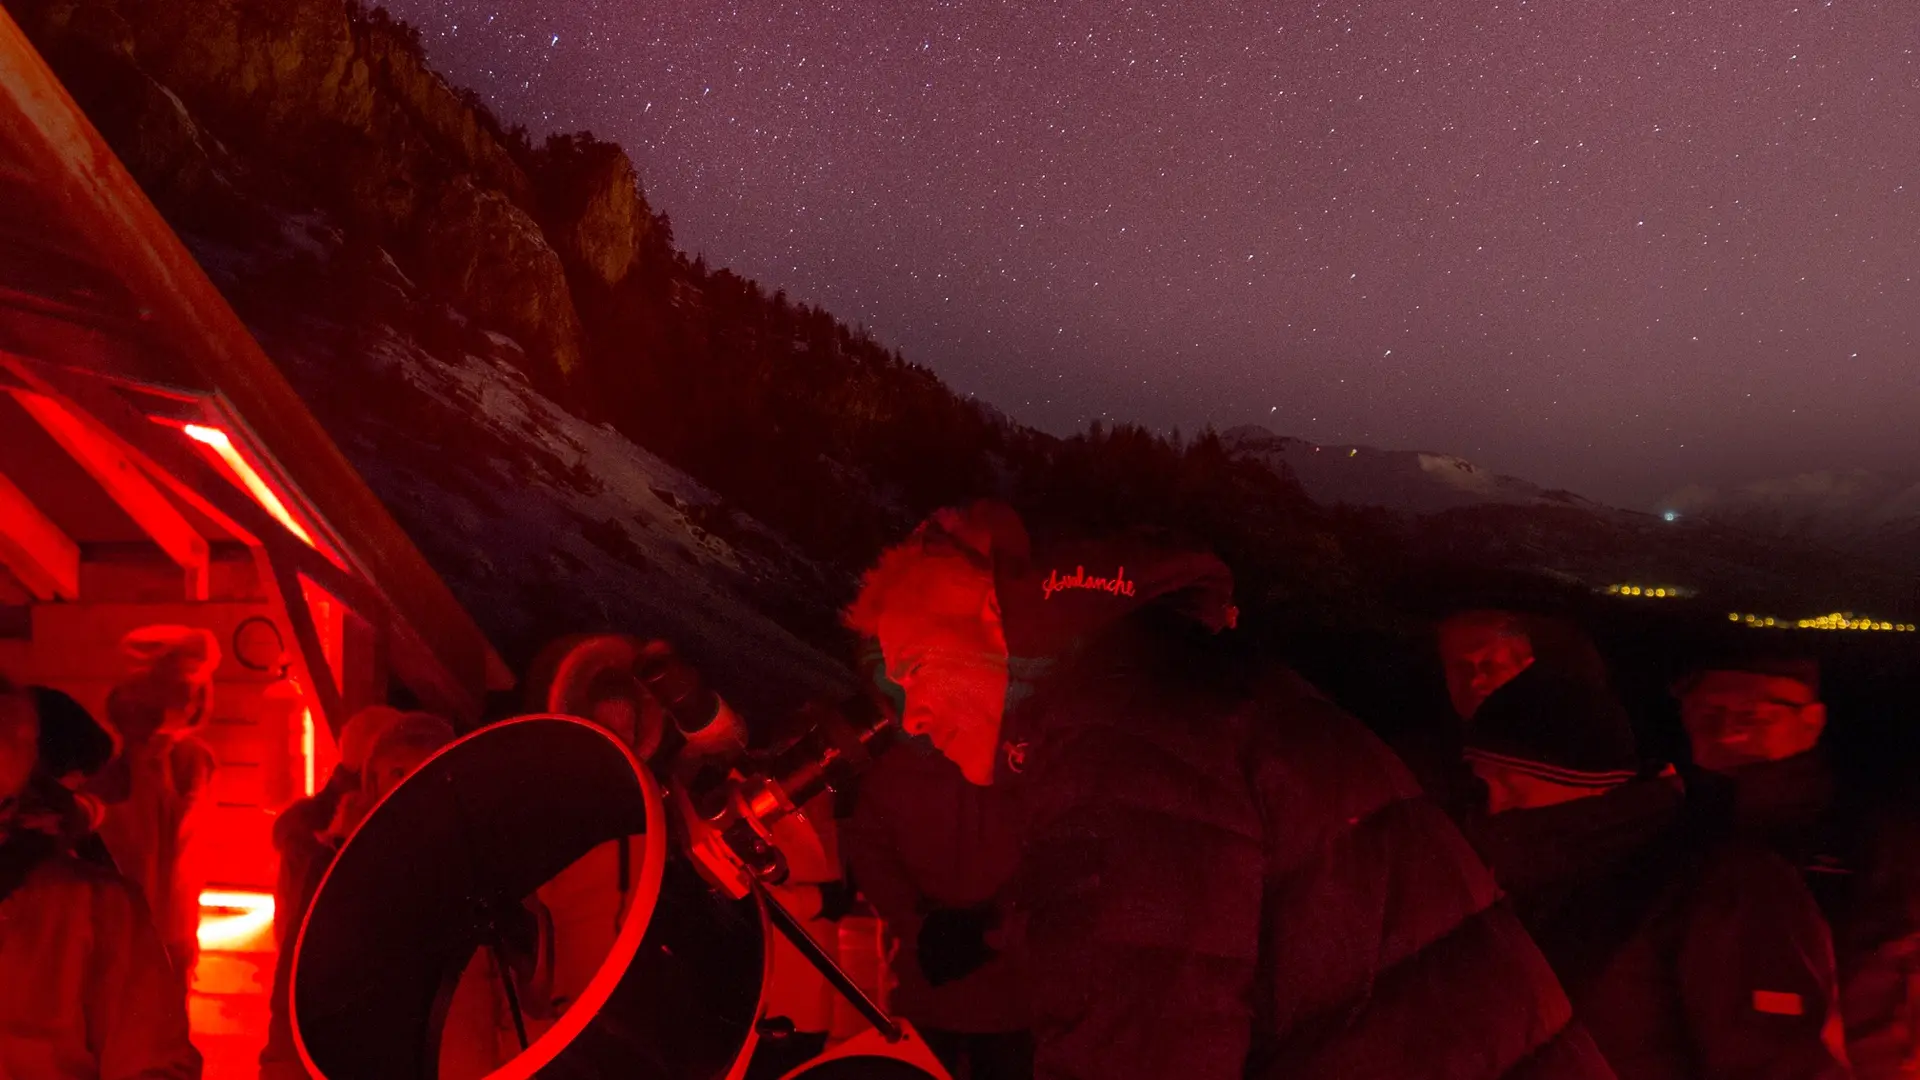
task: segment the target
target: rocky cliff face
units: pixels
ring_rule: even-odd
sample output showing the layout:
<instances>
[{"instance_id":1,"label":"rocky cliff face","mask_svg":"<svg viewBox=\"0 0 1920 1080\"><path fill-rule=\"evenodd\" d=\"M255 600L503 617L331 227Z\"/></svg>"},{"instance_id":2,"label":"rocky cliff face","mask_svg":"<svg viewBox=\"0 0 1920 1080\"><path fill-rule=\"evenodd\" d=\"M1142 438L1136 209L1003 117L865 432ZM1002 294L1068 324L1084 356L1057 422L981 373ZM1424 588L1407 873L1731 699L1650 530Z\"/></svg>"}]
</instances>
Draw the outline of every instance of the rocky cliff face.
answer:
<instances>
[{"instance_id":1,"label":"rocky cliff face","mask_svg":"<svg viewBox=\"0 0 1920 1080\"><path fill-rule=\"evenodd\" d=\"M577 136L550 138L536 158L545 195L541 212L563 257L590 288L607 291L621 284L653 229L653 218L640 192L639 178L627 156L618 147Z\"/></svg>"},{"instance_id":2,"label":"rocky cliff face","mask_svg":"<svg viewBox=\"0 0 1920 1080\"><path fill-rule=\"evenodd\" d=\"M134 29L114 8L102 3L67 3L47 6L37 27L48 61L61 70L86 70L91 76L68 87L131 171L141 178L151 197L168 206L182 225L211 233L247 227L253 206L233 182L240 168L224 147L198 124L183 101L140 67L135 58Z\"/></svg>"},{"instance_id":3,"label":"rocky cliff face","mask_svg":"<svg viewBox=\"0 0 1920 1080\"><path fill-rule=\"evenodd\" d=\"M574 373L579 363L582 333L559 256L547 243L537 223L500 191L488 189L463 176L453 181L419 219L417 232L422 248L432 256L420 259L424 282L442 295L463 298L462 310L481 324L500 328L534 354L546 357L563 381Z\"/></svg>"},{"instance_id":4,"label":"rocky cliff face","mask_svg":"<svg viewBox=\"0 0 1920 1080\"><path fill-rule=\"evenodd\" d=\"M360 240L392 250L410 274L480 321L522 342L533 377L563 386L577 370L585 335L566 273L610 287L623 278L653 221L631 164L617 148L597 144L586 160L560 162L551 179L528 174L547 160L509 138L471 96L458 93L426 65L415 37L403 26L346 0L3 0L164 212L189 229L228 235L257 226L255 200L322 207ZM242 184L230 144L251 167Z\"/></svg>"}]
</instances>

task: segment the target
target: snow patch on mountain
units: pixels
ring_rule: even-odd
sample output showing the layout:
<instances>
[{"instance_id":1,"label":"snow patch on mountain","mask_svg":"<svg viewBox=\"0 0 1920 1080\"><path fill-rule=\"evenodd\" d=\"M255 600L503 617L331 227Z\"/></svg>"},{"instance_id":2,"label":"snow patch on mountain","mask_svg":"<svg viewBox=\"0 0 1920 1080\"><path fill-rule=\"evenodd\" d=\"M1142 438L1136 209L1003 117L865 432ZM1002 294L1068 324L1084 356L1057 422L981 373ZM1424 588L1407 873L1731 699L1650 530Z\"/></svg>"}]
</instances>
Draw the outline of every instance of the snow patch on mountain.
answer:
<instances>
[{"instance_id":1,"label":"snow patch on mountain","mask_svg":"<svg viewBox=\"0 0 1920 1080\"><path fill-rule=\"evenodd\" d=\"M1603 511L1607 508L1565 491L1551 491L1524 480L1487 471L1456 455L1421 451L1383 450L1369 446L1324 444L1276 434L1259 426L1243 426L1226 431L1221 437L1228 451L1292 473L1309 497L1323 505L1384 508L1406 513L1423 514L1480 505L1551 506Z\"/></svg>"},{"instance_id":2,"label":"snow patch on mountain","mask_svg":"<svg viewBox=\"0 0 1920 1080\"><path fill-rule=\"evenodd\" d=\"M529 385L517 340L473 326L398 275L377 272L392 262L382 252L358 256L363 264L332 272L340 254L323 222L285 221L278 248L237 251L194 240L195 253L337 443L509 660L523 661L547 641L567 633L612 630L670 639L742 710L785 711L809 695L846 690L850 673L783 623L830 624L834 602L850 588L769 529L726 505L719 496L610 427L575 416ZM318 276L296 303L280 302L287 288L249 289L246 282L293 272ZM378 303L368 303L363 288L370 275L386 290Z\"/></svg>"}]
</instances>

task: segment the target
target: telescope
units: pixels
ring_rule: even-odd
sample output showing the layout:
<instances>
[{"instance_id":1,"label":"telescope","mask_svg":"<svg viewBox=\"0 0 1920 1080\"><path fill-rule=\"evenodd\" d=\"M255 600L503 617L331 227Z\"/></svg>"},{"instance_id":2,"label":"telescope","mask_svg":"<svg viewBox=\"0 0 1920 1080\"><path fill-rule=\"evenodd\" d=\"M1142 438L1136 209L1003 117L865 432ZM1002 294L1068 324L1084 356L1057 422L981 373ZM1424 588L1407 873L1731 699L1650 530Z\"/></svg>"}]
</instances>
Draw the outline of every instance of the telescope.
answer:
<instances>
[{"instance_id":1,"label":"telescope","mask_svg":"<svg viewBox=\"0 0 1920 1080\"><path fill-rule=\"evenodd\" d=\"M442 749L387 795L352 834L323 880L297 936L289 995L296 1045L309 1072L319 1080L496 1078L728 1080L743 1076L759 1036L775 935L784 936L873 1027L788 1075L794 1080L949 1080L912 1027L890 1016L860 989L768 890L788 873L775 828L810 800L851 780L895 734L893 719L877 709L810 709L801 734L776 747L748 752L744 726L678 655L658 644L602 634L568 642L555 663L535 667L552 708L490 725ZM504 1002L513 1019L502 1053L462 1056L501 1028L475 1019ZM589 951L600 960L572 970L553 953L595 938ZM594 874L617 863L618 889Z\"/></svg>"}]
</instances>

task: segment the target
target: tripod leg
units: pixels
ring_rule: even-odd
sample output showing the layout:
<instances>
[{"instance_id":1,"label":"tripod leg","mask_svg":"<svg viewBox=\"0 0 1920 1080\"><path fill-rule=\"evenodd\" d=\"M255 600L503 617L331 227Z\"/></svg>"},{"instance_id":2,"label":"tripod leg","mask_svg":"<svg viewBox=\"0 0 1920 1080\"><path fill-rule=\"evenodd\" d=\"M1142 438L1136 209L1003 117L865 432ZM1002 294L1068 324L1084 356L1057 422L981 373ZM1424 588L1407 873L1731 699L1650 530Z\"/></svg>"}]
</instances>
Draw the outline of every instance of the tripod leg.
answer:
<instances>
[{"instance_id":1,"label":"tripod leg","mask_svg":"<svg viewBox=\"0 0 1920 1080\"><path fill-rule=\"evenodd\" d=\"M512 973L505 960L502 950L497 946L492 946L491 951L512 1018L521 1051L528 1049L529 1040Z\"/></svg>"},{"instance_id":2,"label":"tripod leg","mask_svg":"<svg viewBox=\"0 0 1920 1080\"><path fill-rule=\"evenodd\" d=\"M897 1042L904 1036L898 1024L883 1010L825 953L793 915L763 886L755 880L754 886L768 913L770 921L823 976L844 997L890 1042Z\"/></svg>"}]
</instances>

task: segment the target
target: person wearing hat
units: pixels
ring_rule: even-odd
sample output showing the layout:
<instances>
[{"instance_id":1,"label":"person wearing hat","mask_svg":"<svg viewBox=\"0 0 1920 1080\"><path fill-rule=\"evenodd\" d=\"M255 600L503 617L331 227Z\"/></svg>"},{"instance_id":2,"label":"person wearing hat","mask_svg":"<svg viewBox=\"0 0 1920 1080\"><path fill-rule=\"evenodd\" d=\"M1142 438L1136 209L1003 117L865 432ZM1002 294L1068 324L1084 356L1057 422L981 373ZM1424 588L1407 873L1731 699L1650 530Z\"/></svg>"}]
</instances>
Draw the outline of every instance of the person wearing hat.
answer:
<instances>
[{"instance_id":1,"label":"person wearing hat","mask_svg":"<svg viewBox=\"0 0 1920 1080\"><path fill-rule=\"evenodd\" d=\"M107 697L107 718L123 742L123 754L89 786L107 804L100 834L120 871L140 887L174 964L184 1001L198 955L200 872L185 858L201 811L209 798L217 759L200 732L212 704L213 675L222 655L214 635L207 630L177 625L152 625L131 632L119 643L127 668Z\"/></svg>"},{"instance_id":2,"label":"person wearing hat","mask_svg":"<svg viewBox=\"0 0 1920 1080\"><path fill-rule=\"evenodd\" d=\"M905 690L904 729L928 738L971 784L1014 786L1022 807L1011 931L1024 941L1037 1075L1052 1080L1261 1080L1283 1077L1605 1078L1611 1076L1543 959L1466 841L1382 742L1298 677L1238 643L1232 573L1211 551L1147 529L1035 543L1011 507L988 502L939 512L870 570L846 622L881 645L889 678Z\"/></svg>"},{"instance_id":3,"label":"person wearing hat","mask_svg":"<svg viewBox=\"0 0 1920 1080\"><path fill-rule=\"evenodd\" d=\"M1011 916L1011 883L1020 855L1018 787L1008 784L975 785L927 738L913 738L879 756L862 774L840 837L854 883L884 924L890 942L891 1010L910 1021L950 1073L982 1080L1028 1080L1033 1074L1026 971L1017 940L1005 932ZM882 651L870 644L861 657L870 702L888 715L898 716L904 703L899 687L887 678ZM1010 681L1027 682L1010 660Z\"/></svg>"},{"instance_id":4,"label":"person wearing hat","mask_svg":"<svg viewBox=\"0 0 1920 1080\"><path fill-rule=\"evenodd\" d=\"M1818 665L1800 657L1736 654L1710 660L1674 685L1693 762L1683 840L1669 881L1626 946L1611 959L1583 1004L1583 1016L1621 1078L1748 1077L1836 1080L1855 1076L1847 1049L1832 925L1816 891L1818 879L1846 869L1832 815L1833 777L1817 747L1828 717L1820 699Z\"/></svg>"},{"instance_id":5,"label":"person wearing hat","mask_svg":"<svg viewBox=\"0 0 1920 1080\"><path fill-rule=\"evenodd\" d=\"M1556 971L1576 1009L1604 965L1622 948L1671 874L1671 857L1685 792L1673 767L1643 765L1628 715L1606 689L1584 676L1566 676L1547 664L1531 664L1483 699L1465 731L1463 759L1485 791L1480 807L1463 820L1463 829L1510 897L1515 911Z\"/></svg>"}]
</instances>

